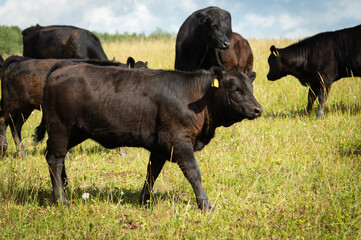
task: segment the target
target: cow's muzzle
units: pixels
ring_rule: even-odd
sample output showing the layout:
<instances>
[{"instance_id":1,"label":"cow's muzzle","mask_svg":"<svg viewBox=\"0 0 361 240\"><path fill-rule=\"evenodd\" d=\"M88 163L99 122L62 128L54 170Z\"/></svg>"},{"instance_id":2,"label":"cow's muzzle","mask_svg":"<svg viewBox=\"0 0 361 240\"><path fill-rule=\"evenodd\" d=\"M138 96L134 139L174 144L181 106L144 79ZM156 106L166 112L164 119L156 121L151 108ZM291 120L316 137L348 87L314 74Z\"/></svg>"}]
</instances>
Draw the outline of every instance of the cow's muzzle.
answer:
<instances>
[{"instance_id":1,"label":"cow's muzzle","mask_svg":"<svg viewBox=\"0 0 361 240\"><path fill-rule=\"evenodd\" d=\"M262 106L258 105L260 106L255 106L252 110L247 117L247 119L251 120L259 117L262 115L263 110Z\"/></svg>"}]
</instances>

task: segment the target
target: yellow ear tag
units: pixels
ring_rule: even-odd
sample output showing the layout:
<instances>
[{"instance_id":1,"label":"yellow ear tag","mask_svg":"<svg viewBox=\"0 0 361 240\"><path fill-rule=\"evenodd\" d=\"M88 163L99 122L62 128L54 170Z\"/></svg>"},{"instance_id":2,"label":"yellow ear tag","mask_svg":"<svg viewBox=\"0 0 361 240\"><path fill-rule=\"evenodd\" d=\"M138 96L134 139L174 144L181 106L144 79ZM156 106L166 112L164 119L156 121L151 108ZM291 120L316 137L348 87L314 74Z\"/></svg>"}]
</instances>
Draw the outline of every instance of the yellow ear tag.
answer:
<instances>
[{"instance_id":1,"label":"yellow ear tag","mask_svg":"<svg viewBox=\"0 0 361 240\"><path fill-rule=\"evenodd\" d=\"M272 52L276 57L279 56L279 52L277 50Z\"/></svg>"},{"instance_id":2,"label":"yellow ear tag","mask_svg":"<svg viewBox=\"0 0 361 240\"><path fill-rule=\"evenodd\" d=\"M129 62L128 66L129 70L131 68L131 64Z\"/></svg>"},{"instance_id":3,"label":"yellow ear tag","mask_svg":"<svg viewBox=\"0 0 361 240\"><path fill-rule=\"evenodd\" d=\"M219 88L219 82L217 78L214 78L214 81L211 86L217 88Z\"/></svg>"}]
</instances>

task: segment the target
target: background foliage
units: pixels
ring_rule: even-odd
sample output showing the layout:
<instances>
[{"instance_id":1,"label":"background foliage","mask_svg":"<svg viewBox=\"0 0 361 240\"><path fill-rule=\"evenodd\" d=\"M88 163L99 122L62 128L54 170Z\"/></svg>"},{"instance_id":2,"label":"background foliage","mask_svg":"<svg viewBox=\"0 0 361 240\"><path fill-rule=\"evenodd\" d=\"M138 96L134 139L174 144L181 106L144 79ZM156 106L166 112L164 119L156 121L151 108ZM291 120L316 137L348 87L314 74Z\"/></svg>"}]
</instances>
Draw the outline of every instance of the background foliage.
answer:
<instances>
[{"instance_id":1,"label":"background foliage","mask_svg":"<svg viewBox=\"0 0 361 240\"><path fill-rule=\"evenodd\" d=\"M22 52L22 37L20 28L16 26L10 26L12 27L6 26L0 26L0 54L3 55L9 55L15 53Z\"/></svg>"}]
</instances>

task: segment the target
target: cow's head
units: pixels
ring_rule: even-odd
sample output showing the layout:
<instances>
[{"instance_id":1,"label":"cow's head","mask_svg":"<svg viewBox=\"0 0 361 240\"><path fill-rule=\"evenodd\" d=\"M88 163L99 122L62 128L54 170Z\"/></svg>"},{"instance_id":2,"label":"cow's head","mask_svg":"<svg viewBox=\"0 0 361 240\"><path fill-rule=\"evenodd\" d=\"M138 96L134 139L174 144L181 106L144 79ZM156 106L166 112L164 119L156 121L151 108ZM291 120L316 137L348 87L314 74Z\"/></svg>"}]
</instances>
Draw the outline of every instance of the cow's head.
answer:
<instances>
[{"instance_id":1,"label":"cow's head","mask_svg":"<svg viewBox=\"0 0 361 240\"><path fill-rule=\"evenodd\" d=\"M287 75L286 71L285 70L285 64L284 64L282 56L280 54L278 49L273 45L270 48L271 53L268 59L269 68L269 72L267 75L268 80L273 81L281 78Z\"/></svg>"},{"instance_id":2,"label":"cow's head","mask_svg":"<svg viewBox=\"0 0 361 240\"><path fill-rule=\"evenodd\" d=\"M232 33L231 24L231 16L227 11L211 9L206 12L207 13L203 13L199 16L200 22L204 25L205 33L205 40L210 47L214 48L225 49L229 48L230 42L228 36Z\"/></svg>"},{"instance_id":3,"label":"cow's head","mask_svg":"<svg viewBox=\"0 0 361 240\"><path fill-rule=\"evenodd\" d=\"M219 85L213 88L217 88L215 92L215 100L214 105L218 113L222 125L227 127L246 118L251 120L261 116L263 110L261 106L257 101L253 95L253 82L256 76L255 72L244 73L239 69L235 67L226 70L222 72L218 67L212 67L210 71L213 78L218 80Z\"/></svg>"}]
</instances>

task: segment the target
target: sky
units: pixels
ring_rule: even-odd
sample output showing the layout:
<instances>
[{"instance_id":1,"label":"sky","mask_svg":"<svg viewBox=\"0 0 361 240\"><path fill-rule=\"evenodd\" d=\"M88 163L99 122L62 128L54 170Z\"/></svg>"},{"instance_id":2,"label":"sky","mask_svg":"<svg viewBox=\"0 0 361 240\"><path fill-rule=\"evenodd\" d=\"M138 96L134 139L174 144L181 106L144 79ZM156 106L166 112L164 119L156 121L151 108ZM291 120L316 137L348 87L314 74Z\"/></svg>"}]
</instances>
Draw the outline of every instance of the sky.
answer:
<instances>
[{"instance_id":1,"label":"sky","mask_svg":"<svg viewBox=\"0 0 361 240\"><path fill-rule=\"evenodd\" d=\"M216 6L231 12L233 31L239 33L246 38L287 38L298 39L313 35L320 32L336 30L361 24L361 0L255 0L251 1L247 0L151 0L144 1L136 0L24 0L0 0L0 25L17 26L22 29L38 24L43 26L52 25L71 25L102 33L143 33L147 35L159 29L176 35L183 21L195 11L210 6Z\"/></svg>"}]
</instances>

